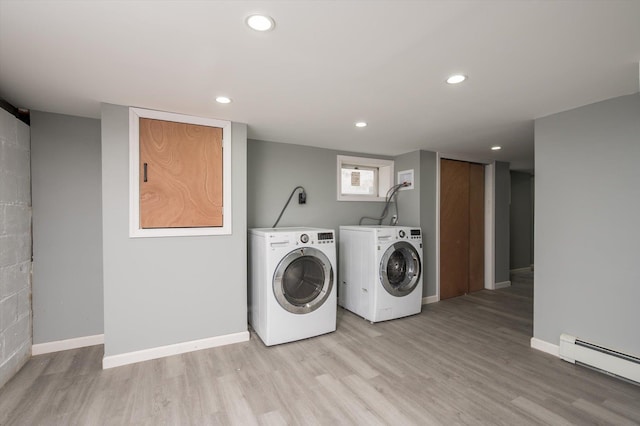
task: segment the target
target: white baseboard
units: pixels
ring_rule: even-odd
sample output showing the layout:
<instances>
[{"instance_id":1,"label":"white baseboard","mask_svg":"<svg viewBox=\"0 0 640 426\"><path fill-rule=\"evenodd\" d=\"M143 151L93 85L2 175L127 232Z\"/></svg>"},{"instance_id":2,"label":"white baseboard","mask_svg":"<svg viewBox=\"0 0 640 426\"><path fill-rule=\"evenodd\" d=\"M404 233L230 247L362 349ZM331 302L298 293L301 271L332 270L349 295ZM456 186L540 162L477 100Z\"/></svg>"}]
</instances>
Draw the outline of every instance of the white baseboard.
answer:
<instances>
[{"instance_id":1,"label":"white baseboard","mask_svg":"<svg viewBox=\"0 0 640 426\"><path fill-rule=\"evenodd\" d=\"M532 337L530 342L531 348L547 353L556 357L560 357L560 353L559 346L536 338Z\"/></svg>"},{"instance_id":2,"label":"white baseboard","mask_svg":"<svg viewBox=\"0 0 640 426\"><path fill-rule=\"evenodd\" d=\"M104 342L104 334L100 334L98 335L86 336L75 338L36 344L32 345L32 356L55 352L103 344Z\"/></svg>"},{"instance_id":3,"label":"white baseboard","mask_svg":"<svg viewBox=\"0 0 640 426\"><path fill-rule=\"evenodd\" d=\"M513 269L510 270L510 273L530 272L532 271L532 267L530 266L526 267L525 267Z\"/></svg>"},{"instance_id":4,"label":"white baseboard","mask_svg":"<svg viewBox=\"0 0 640 426\"><path fill-rule=\"evenodd\" d=\"M427 296L422 298L422 305L424 305L439 302L439 296L435 295L433 296Z\"/></svg>"},{"instance_id":5,"label":"white baseboard","mask_svg":"<svg viewBox=\"0 0 640 426\"><path fill-rule=\"evenodd\" d=\"M504 282L499 282L494 284L494 290L496 290L506 288L511 286L511 281L502 281Z\"/></svg>"},{"instance_id":6,"label":"white baseboard","mask_svg":"<svg viewBox=\"0 0 640 426\"><path fill-rule=\"evenodd\" d=\"M186 342L136 351L115 355L103 357L103 369L107 369L130 364L184 353L242 342L248 341L250 336L248 331Z\"/></svg>"}]
</instances>

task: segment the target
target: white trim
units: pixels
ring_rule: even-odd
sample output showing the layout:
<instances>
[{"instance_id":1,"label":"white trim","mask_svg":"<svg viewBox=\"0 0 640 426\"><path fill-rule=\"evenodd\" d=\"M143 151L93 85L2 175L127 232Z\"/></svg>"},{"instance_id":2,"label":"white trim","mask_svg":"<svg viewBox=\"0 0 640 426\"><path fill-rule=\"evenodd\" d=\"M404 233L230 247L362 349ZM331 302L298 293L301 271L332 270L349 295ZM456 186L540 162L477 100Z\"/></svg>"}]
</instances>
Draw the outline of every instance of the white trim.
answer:
<instances>
[{"instance_id":1,"label":"white trim","mask_svg":"<svg viewBox=\"0 0 640 426\"><path fill-rule=\"evenodd\" d=\"M434 303L439 302L439 296L437 295L433 295L435 296L427 296L422 298L422 305L430 304Z\"/></svg>"},{"instance_id":2,"label":"white trim","mask_svg":"<svg viewBox=\"0 0 640 426\"><path fill-rule=\"evenodd\" d=\"M436 215L435 238L435 272L436 292L436 296L440 301L440 229L440 209L441 187L441 154L436 152Z\"/></svg>"},{"instance_id":3,"label":"white trim","mask_svg":"<svg viewBox=\"0 0 640 426\"><path fill-rule=\"evenodd\" d=\"M484 276L485 289L496 290L495 281L495 163L485 165L485 168L485 228L485 233L484 237L485 247L485 258L484 262L485 278Z\"/></svg>"},{"instance_id":4,"label":"white trim","mask_svg":"<svg viewBox=\"0 0 640 426\"><path fill-rule=\"evenodd\" d=\"M510 273L530 272L532 271L532 267L530 266L528 267L527 267L512 269L511 268Z\"/></svg>"},{"instance_id":5,"label":"white trim","mask_svg":"<svg viewBox=\"0 0 640 426\"><path fill-rule=\"evenodd\" d=\"M130 107L129 112L129 190L130 197L129 208L129 238L150 237L187 236L220 235L227 235L232 233L231 214L231 122L209 118L190 116L166 112L142 109ZM140 117L168 121L185 123L222 128L223 135L222 145L223 153L223 226L219 227L171 228L140 229L139 196L139 121Z\"/></svg>"},{"instance_id":6,"label":"white trim","mask_svg":"<svg viewBox=\"0 0 640 426\"><path fill-rule=\"evenodd\" d=\"M381 202L386 201L386 194L394 183L394 160L375 158L337 155L337 178L336 182L337 186L337 201L358 201ZM366 167L378 168L378 194L381 196L361 195L343 195L341 192L341 176L342 164L355 165Z\"/></svg>"},{"instance_id":7,"label":"white trim","mask_svg":"<svg viewBox=\"0 0 640 426\"><path fill-rule=\"evenodd\" d=\"M560 357L559 346L536 338L532 336L530 343L531 348L547 353L556 357Z\"/></svg>"},{"instance_id":8,"label":"white trim","mask_svg":"<svg viewBox=\"0 0 640 426\"><path fill-rule=\"evenodd\" d=\"M221 346L249 341L249 331L242 332L208 338L142 350L103 357L103 369L107 369L111 368L135 363L189 352Z\"/></svg>"},{"instance_id":9,"label":"white trim","mask_svg":"<svg viewBox=\"0 0 640 426\"><path fill-rule=\"evenodd\" d=\"M511 281L504 281L502 282L494 283L492 290L496 290L506 288L511 286Z\"/></svg>"},{"instance_id":10,"label":"white trim","mask_svg":"<svg viewBox=\"0 0 640 426\"><path fill-rule=\"evenodd\" d=\"M103 344L104 342L104 334L97 335L94 335L49 342L36 344L33 344L32 349L32 356L62 351L79 348Z\"/></svg>"}]
</instances>

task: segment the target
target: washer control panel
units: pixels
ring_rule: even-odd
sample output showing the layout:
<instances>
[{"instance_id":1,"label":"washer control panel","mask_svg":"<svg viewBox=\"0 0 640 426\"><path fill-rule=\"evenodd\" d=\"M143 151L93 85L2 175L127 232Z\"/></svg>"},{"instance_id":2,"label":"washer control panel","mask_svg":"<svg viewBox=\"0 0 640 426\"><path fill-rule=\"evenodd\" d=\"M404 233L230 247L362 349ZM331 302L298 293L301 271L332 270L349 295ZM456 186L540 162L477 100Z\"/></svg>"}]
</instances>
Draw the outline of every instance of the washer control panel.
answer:
<instances>
[{"instance_id":1,"label":"washer control panel","mask_svg":"<svg viewBox=\"0 0 640 426\"><path fill-rule=\"evenodd\" d=\"M421 230L418 228L402 228L404 229L399 229L397 233L397 238L400 239L421 240L422 238L421 234Z\"/></svg>"}]
</instances>

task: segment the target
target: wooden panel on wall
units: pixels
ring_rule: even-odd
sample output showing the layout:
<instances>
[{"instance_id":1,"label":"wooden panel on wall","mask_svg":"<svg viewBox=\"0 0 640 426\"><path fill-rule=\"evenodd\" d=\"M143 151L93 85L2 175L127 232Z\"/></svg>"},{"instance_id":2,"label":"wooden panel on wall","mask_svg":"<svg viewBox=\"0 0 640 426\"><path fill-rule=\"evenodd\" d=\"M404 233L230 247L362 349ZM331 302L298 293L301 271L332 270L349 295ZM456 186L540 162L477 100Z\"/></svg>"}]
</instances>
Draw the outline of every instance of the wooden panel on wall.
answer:
<instances>
[{"instance_id":1,"label":"wooden panel on wall","mask_svg":"<svg viewBox=\"0 0 640 426\"><path fill-rule=\"evenodd\" d=\"M469 252L469 163L458 161L442 159L440 172L441 176L440 213L440 299L444 299L459 296L467 293L468 288L469 268L468 256Z\"/></svg>"},{"instance_id":2,"label":"wooden panel on wall","mask_svg":"<svg viewBox=\"0 0 640 426\"><path fill-rule=\"evenodd\" d=\"M223 193L222 132L221 128L152 119L140 118L140 223L142 228L211 227L222 226Z\"/></svg>"},{"instance_id":3,"label":"wooden panel on wall","mask_svg":"<svg viewBox=\"0 0 640 426\"><path fill-rule=\"evenodd\" d=\"M470 190L469 195L470 199L469 210L469 292L478 291L484 289L484 193L484 166L481 164L469 163L469 184Z\"/></svg>"}]
</instances>

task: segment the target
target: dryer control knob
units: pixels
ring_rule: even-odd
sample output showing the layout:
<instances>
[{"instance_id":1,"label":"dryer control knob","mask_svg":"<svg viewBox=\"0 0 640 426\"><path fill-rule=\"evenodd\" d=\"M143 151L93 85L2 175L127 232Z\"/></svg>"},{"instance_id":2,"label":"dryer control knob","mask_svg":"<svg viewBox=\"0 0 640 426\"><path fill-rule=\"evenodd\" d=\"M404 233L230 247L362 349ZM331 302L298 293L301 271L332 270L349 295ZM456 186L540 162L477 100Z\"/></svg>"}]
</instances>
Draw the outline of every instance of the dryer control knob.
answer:
<instances>
[{"instance_id":1,"label":"dryer control knob","mask_svg":"<svg viewBox=\"0 0 640 426\"><path fill-rule=\"evenodd\" d=\"M404 230L400 230L399 233L399 235L401 238L405 238L406 234Z\"/></svg>"},{"instance_id":2,"label":"dryer control knob","mask_svg":"<svg viewBox=\"0 0 640 426\"><path fill-rule=\"evenodd\" d=\"M302 234L300 237L300 241L303 243L307 244L309 240L309 236L306 234Z\"/></svg>"}]
</instances>

